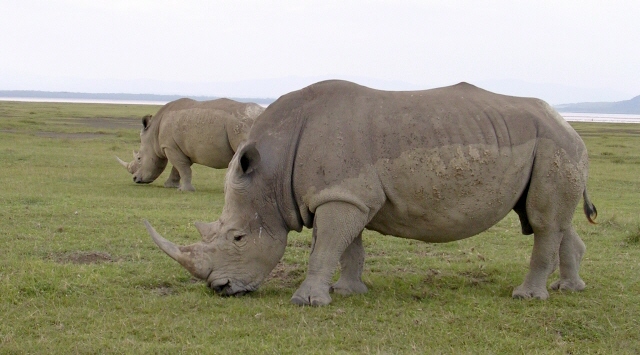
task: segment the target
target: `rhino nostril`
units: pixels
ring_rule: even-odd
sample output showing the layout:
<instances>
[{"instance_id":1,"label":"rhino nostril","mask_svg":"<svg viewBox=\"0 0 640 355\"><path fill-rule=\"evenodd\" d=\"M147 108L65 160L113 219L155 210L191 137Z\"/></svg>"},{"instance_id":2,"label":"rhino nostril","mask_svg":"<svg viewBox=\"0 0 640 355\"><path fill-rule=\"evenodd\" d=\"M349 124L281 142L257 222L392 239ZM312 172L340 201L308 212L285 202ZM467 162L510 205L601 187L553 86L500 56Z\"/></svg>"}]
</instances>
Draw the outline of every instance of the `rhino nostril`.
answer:
<instances>
[{"instance_id":1,"label":"rhino nostril","mask_svg":"<svg viewBox=\"0 0 640 355\"><path fill-rule=\"evenodd\" d=\"M211 289L212 288L214 292L219 293L223 293L227 287L228 288L230 286L230 282L228 279L227 282L223 284L215 285L211 285Z\"/></svg>"}]
</instances>

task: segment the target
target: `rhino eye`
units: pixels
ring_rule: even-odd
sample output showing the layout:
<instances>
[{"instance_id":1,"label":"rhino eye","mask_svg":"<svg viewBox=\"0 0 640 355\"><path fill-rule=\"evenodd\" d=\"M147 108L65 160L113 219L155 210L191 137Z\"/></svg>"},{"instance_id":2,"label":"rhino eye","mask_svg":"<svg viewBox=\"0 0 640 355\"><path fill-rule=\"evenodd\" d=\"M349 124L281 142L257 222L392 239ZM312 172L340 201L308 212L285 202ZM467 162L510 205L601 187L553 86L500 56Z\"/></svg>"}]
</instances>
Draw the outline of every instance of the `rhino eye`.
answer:
<instances>
[{"instance_id":1,"label":"rhino eye","mask_svg":"<svg viewBox=\"0 0 640 355\"><path fill-rule=\"evenodd\" d=\"M234 241L238 242L242 240L245 236L246 235L236 235L238 236L234 236Z\"/></svg>"}]
</instances>

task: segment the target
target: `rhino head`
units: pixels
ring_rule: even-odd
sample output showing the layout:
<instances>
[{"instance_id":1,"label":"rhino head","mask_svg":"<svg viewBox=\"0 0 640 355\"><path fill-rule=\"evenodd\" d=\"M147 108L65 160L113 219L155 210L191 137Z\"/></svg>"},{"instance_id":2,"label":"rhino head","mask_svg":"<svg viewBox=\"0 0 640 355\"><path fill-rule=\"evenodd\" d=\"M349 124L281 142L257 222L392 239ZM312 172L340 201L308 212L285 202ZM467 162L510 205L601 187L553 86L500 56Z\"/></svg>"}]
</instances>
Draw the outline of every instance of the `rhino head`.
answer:
<instances>
[{"instance_id":1,"label":"rhino head","mask_svg":"<svg viewBox=\"0 0 640 355\"><path fill-rule=\"evenodd\" d=\"M139 153L134 150L133 153L133 159L132 161L127 163L118 157L116 156L117 161L131 174L134 174L137 170L139 166L140 156L139 158Z\"/></svg>"},{"instance_id":2,"label":"rhino head","mask_svg":"<svg viewBox=\"0 0 640 355\"><path fill-rule=\"evenodd\" d=\"M142 120L143 127L140 133L141 143L140 150L133 153L133 161L128 163L117 157L116 158L121 165L126 168L129 173L133 175L133 181L137 183L152 183L164 170L169 160L165 157L161 156L160 147L158 141L158 124L152 121L152 115L145 115Z\"/></svg>"},{"instance_id":3,"label":"rhino head","mask_svg":"<svg viewBox=\"0 0 640 355\"><path fill-rule=\"evenodd\" d=\"M288 231L279 213L273 198L268 197L272 189L265 189L264 183L265 179L260 178L260 156L253 143L241 147L230 163L225 182L225 202L221 216L217 221L209 223L196 222L195 226L202 236L202 241L188 246L178 246L162 237L146 220L146 228L154 241L163 251L189 271L195 277L206 281L212 290L223 295L241 295L255 290L274 268L284 253Z\"/></svg>"}]
</instances>

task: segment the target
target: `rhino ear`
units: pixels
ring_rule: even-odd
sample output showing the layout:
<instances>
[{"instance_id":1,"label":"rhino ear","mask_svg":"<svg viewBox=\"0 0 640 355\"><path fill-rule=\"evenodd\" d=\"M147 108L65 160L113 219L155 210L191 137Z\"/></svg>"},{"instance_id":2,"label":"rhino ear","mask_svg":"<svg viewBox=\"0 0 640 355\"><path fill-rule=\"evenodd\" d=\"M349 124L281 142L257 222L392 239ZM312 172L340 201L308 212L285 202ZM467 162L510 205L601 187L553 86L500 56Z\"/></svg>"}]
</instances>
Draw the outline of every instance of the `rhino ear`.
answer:
<instances>
[{"instance_id":1,"label":"rhino ear","mask_svg":"<svg viewBox=\"0 0 640 355\"><path fill-rule=\"evenodd\" d=\"M150 120L151 120L152 116L153 115L146 115L142 118L143 130L146 130L148 128Z\"/></svg>"},{"instance_id":2,"label":"rhino ear","mask_svg":"<svg viewBox=\"0 0 640 355\"><path fill-rule=\"evenodd\" d=\"M257 144L254 142L249 142L241 147L237 154L239 155L238 162L239 167L243 175L249 174L254 171L260 161L260 154L255 145Z\"/></svg>"},{"instance_id":3,"label":"rhino ear","mask_svg":"<svg viewBox=\"0 0 640 355\"><path fill-rule=\"evenodd\" d=\"M205 241L209 241L218 234L219 228L220 230L220 225L219 221L215 221L210 223L200 222L195 222L194 225L201 235L202 239Z\"/></svg>"}]
</instances>

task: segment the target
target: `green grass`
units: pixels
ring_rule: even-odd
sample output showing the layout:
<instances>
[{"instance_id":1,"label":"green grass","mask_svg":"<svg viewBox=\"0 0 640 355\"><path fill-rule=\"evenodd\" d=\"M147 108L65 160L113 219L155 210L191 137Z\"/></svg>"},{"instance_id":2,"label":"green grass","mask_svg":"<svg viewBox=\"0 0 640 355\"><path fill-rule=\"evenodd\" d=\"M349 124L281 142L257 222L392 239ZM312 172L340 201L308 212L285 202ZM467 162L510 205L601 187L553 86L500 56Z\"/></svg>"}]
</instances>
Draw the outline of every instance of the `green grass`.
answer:
<instances>
[{"instance_id":1,"label":"green grass","mask_svg":"<svg viewBox=\"0 0 640 355\"><path fill-rule=\"evenodd\" d=\"M220 298L157 248L148 235L141 221L148 218L161 234L183 245L198 240L193 221L215 221L223 205L222 183L225 172L194 165L194 193L183 193L161 187L169 169L152 185L134 185L129 174L114 160L114 154L126 159L139 144L138 127L141 115L157 111L158 107L127 105L0 103L0 353L354 353L358 354L379 353L552 353L640 353L640 208L640 125L573 123L588 145L591 160L590 197L599 209L598 226L589 225L579 209L573 222L588 247L580 272L588 287L581 293L552 293L548 301L523 301L510 298L511 290L521 282L527 270L533 238L521 235L517 217L512 214L488 231L468 240L445 244L428 244L365 232L364 241L367 254L364 279L370 290L366 295L347 297L333 295L333 304L323 308L296 307L288 300L304 278L310 245L310 230L291 234L285 256L268 281L254 294L238 298Z\"/></svg>"}]
</instances>

